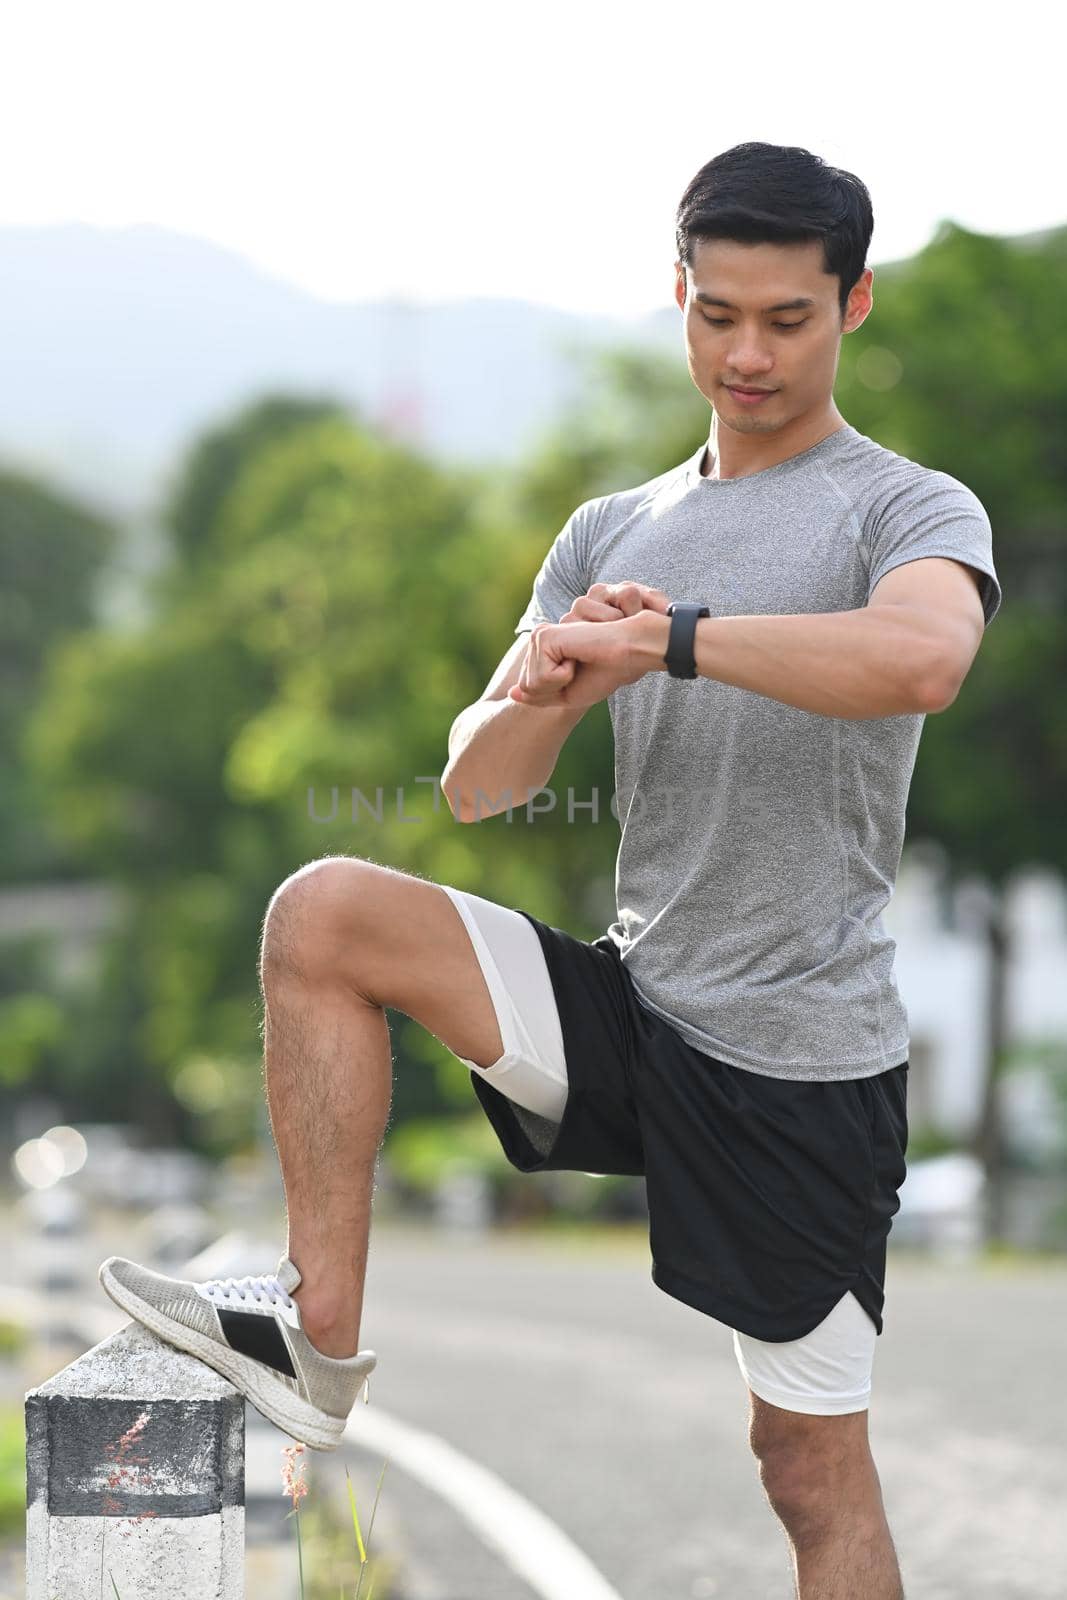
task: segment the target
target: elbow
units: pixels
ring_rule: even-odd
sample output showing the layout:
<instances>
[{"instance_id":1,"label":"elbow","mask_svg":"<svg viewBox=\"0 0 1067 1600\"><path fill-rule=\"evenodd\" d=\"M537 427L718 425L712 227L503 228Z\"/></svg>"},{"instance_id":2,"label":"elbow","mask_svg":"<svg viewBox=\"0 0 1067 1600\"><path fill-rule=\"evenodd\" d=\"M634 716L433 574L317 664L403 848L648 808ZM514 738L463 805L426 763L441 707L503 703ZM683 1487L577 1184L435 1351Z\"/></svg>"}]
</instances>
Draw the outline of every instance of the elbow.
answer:
<instances>
[{"instance_id":1,"label":"elbow","mask_svg":"<svg viewBox=\"0 0 1067 1600\"><path fill-rule=\"evenodd\" d=\"M949 708L955 700L961 686L963 674L959 671L959 661L947 659L945 651L939 651L934 659L928 662L922 675L918 678L917 695L920 710L924 713L939 713Z\"/></svg>"},{"instance_id":2,"label":"elbow","mask_svg":"<svg viewBox=\"0 0 1067 1600\"><path fill-rule=\"evenodd\" d=\"M981 642L982 628L975 628L965 640L959 638L944 642L934 662L930 665L926 675L926 709L932 712L941 712L948 709L955 701L972 665Z\"/></svg>"},{"instance_id":3,"label":"elbow","mask_svg":"<svg viewBox=\"0 0 1067 1600\"><path fill-rule=\"evenodd\" d=\"M462 794L451 773L451 767L447 765L439 780L439 784L454 819L459 822L466 822L471 820L469 809L465 804Z\"/></svg>"},{"instance_id":4,"label":"elbow","mask_svg":"<svg viewBox=\"0 0 1067 1600\"><path fill-rule=\"evenodd\" d=\"M476 812L474 807L464 799L457 797L456 804L449 803L455 821L462 824L470 824L481 821L493 813L483 806L480 811Z\"/></svg>"},{"instance_id":5,"label":"elbow","mask_svg":"<svg viewBox=\"0 0 1067 1600\"><path fill-rule=\"evenodd\" d=\"M921 685L920 696L920 710L926 714L935 714L947 710L954 702L958 695L960 683L943 677L939 677L928 681Z\"/></svg>"},{"instance_id":6,"label":"elbow","mask_svg":"<svg viewBox=\"0 0 1067 1600\"><path fill-rule=\"evenodd\" d=\"M487 814L491 815L484 804L477 810L450 774L450 770L447 766L439 781L454 820L460 823L467 824L482 820Z\"/></svg>"}]
</instances>

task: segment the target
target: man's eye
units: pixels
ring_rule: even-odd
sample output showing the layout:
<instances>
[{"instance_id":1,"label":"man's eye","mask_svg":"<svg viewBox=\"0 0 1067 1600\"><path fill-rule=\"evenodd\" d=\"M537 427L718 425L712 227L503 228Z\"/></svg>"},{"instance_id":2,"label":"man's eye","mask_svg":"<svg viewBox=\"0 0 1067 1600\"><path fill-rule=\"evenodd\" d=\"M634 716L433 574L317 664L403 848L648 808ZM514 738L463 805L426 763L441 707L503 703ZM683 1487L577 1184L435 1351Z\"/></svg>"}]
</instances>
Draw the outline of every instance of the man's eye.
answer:
<instances>
[{"instance_id":1,"label":"man's eye","mask_svg":"<svg viewBox=\"0 0 1067 1600\"><path fill-rule=\"evenodd\" d=\"M782 329L794 329L804 325L808 319L804 318L794 323L789 323L775 322L772 326ZM715 318L708 315L707 313L701 312L703 319L713 326L720 326L728 324L729 319Z\"/></svg>"}]
</instances>

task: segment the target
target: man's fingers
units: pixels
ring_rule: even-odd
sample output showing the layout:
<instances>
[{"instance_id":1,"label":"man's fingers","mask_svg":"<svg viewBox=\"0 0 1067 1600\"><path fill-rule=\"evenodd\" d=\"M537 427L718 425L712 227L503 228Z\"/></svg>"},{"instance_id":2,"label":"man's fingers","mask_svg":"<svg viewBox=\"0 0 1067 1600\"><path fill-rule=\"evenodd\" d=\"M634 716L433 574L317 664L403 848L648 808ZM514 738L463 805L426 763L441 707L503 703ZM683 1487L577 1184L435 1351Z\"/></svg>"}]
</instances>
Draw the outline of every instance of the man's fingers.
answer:
<instances>
[{"instance_id":1,"label":"man's fingers","mask_svg":"<svg viewBox=\"0 0 1067 1600\"><path fill-rule=\"evenodd\" d=\"M643 609L642 585L632 582L614 584L595 583L587 592L586 598L595 603L615 608L624 616L632 616Z\"/></svg>"},{"instance_id":2,"label":"man's fingers","mask_svg":"<svg viewBox=\"0 0 1067 1600\"><path fill-rule=\"evenodd\" d=\"M617 608L624 616L631 616L644 609L654 609L665 615L669 599L665 592L653 586L641 584L634 581L616 583L596 583L588 590L585 599Z\"/></svg>"},{"instance_id":3,"label":"man's fingers","mask_svg":"<svg viewBox=\"0 0 1067 1600\"><path fill-rule=\"evenodd\" d=\"M578 597L568 614L561 618L561 622L582 621L608 621L619 620L625 613L619 606L593 599L588 595Z\"/></svg>"}]
</instances>

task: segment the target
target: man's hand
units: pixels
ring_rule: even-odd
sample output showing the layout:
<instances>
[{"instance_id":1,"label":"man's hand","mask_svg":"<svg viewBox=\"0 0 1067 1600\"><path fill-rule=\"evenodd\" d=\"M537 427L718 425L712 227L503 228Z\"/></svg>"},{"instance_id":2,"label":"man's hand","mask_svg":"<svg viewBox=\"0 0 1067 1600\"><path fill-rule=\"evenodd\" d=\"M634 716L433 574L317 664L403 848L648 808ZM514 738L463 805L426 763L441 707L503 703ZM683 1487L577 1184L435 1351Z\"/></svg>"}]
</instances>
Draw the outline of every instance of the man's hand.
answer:
<instances>
[{"instance_id":1,"label":"man's hand","mask_svg":"<svg viewBox=\"0 0 1067 1600\"><path fill-rule=\"evenodd\" d=\"M595 583L560 620L560 625L574 621L616 621L622 616L632 616L644 609L653 609L665 615L669 600L662 590L635 582L627 581L613 584Z\"/></svg>"},{"instance_id":2,"label":"man's hand","mask_svg":"<svg viewBox=\"0 0 1067 1600\"><path fill-rule=\"evenodd\" d=\"M634 582L615 584L596 583L557 624L540 624L532 631L530 647L518 683L509 690L509 697L518 703L539 706L589 707L605 699L620 687L638 680L648 669L647 653L638 647L647 630L640 614L648 609L665 615L668 599L662 591Z\"/></svg>"}]
</instances>

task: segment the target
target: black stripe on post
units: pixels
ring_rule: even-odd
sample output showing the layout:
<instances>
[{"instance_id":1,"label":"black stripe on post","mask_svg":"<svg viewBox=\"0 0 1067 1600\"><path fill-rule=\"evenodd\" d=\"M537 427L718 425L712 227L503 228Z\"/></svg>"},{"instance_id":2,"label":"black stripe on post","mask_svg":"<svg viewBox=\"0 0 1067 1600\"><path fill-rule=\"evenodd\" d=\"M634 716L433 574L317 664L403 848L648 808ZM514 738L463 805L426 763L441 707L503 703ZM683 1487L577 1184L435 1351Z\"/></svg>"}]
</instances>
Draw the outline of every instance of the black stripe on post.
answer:
<instances>
[{"instance_id":1,"label":"black stripe on post","mask_svg":"<svg viewBox=\"0 0 1067 1600\"><path fill-rule=\"evenodd\" d=\"M72 1516L139 1517L152 1516L189 1517L216 1514L224 1507L244 1504L244 1397L238 1394L218 1399L131 1401L121 1399L31 1395L27 1399L27 1505L45 1499L50 1514Z\"/></svg>"}]
</instances>

